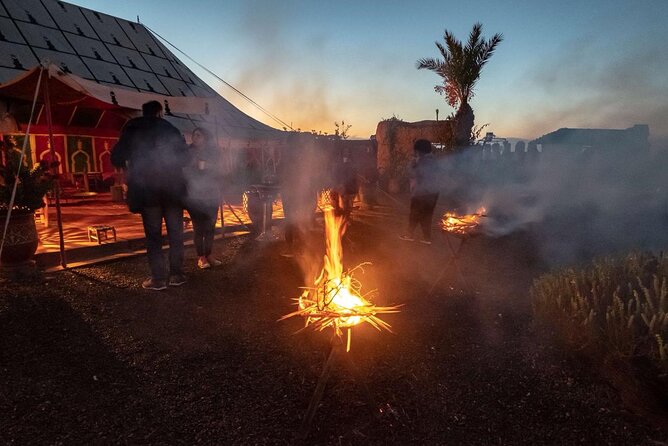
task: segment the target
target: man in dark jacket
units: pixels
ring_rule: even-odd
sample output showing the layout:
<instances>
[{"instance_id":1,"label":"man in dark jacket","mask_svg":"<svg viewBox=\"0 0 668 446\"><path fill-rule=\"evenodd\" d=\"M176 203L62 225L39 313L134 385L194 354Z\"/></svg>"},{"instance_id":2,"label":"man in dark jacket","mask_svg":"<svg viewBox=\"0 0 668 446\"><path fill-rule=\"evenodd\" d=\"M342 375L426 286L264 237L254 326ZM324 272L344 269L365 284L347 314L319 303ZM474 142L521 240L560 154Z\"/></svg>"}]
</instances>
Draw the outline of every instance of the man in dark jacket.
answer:
<instances>
[{"instance_id":1,"label":"man in dark jacket","mask_svg":"<svg viewBox=\"0 0 668 446\"><path fill-rule=\"evenodd\" d=\"M422 231L422 238L419 242L429 245L431 244L431 227L434 210L439 197L438 176L438 167L435 159L432 153L432 146L430 141L421 138L414 143L414 152L416 160L412 168L410 212L407 233L400 236L401 240L414 241L413 234L417 226L420 226Z\"/></svg>"},{"instance_id":2,"label":"man in dark jacket","mask_svg":"<svg viewBox=\"0 0 668 446\"><path fill-rule=\"evenodd\" d=\"M169 286L179 286L186 282L183 272L183 201L186 191L183 169L187 159L187 147L181 132L162 117L162 105L156 101L150 101L142 105L143 116L129 120L122 130L121 135L111 154L111 162L115 166L126 170L127 202L131 212L141 214L146 238L147 255L152 277L141 283L144 289L163 290ZM169 240L169 269L162 252L162 222L164 218Z\"/></svg>"}]
</instances>

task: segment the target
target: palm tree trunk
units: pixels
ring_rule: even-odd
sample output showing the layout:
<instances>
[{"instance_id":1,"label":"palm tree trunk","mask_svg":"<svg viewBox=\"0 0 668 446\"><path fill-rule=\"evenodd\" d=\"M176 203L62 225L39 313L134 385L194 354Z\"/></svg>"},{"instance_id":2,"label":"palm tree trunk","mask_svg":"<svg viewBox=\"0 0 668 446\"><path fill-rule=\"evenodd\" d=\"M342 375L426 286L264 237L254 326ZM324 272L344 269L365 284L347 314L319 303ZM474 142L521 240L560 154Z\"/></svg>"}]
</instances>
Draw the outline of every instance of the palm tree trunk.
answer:
<instances>
[{"instance_id":1,"label":"palm tree trunk","mask_svg":"<svg viewBox=\"0 0 668 446\"><path fill-rule=\"evenodd\" d=\"M475 118L473 110L467 102L462 102L455 115L455 143L457 147L468 147L472 142L472 132L474 125L474 120Z\"/></svg>"}]
</instances>

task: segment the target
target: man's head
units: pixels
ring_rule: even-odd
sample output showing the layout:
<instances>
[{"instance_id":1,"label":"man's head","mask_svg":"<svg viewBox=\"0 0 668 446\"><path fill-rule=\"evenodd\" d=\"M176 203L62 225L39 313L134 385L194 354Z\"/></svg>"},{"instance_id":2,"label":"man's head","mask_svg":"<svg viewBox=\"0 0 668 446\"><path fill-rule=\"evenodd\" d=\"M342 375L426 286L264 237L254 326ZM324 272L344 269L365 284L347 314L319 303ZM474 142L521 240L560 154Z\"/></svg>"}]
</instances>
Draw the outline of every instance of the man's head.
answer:
<instances>
[{"instance_id":1,"label":"man's head","mask_svg":"<svg viewBox=\"0 0 668 446\"><path fill-rule=\"evenodd\" d=\"M157 101L150 101L142 104L142 112L144 117L159 117L163 109L161 103Z\"/></svg>"},{"instance_id":2,"label":"man's head","mask_svg":"<svg viewBox=\"0 0 668 446\"><path fill-rule=\"evenodd\" d=\"M420 139L414 142L414 151L419 155L424 155L432 152L432 147L431 142L425 139Z\"/></svg>"}]
</instances>

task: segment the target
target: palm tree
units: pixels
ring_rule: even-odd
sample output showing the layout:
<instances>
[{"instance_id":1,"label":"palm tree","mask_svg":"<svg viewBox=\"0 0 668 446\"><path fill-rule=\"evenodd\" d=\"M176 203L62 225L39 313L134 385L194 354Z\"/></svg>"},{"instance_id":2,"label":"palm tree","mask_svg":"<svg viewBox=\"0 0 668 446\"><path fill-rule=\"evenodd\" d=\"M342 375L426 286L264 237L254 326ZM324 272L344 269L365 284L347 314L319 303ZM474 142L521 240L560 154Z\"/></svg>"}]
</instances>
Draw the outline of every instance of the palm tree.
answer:
<instances>
[{"instance_id":1,"label":"palm tree","mask_svg":"<svg viewBox=\"0 0 668 446\"><path fill-rule=\"evenodd\" d=\"M444 36L445 45L439 42L435 43L443 58L427 58L419 59L416 65L418 69L427 69L433 71L443 79L443 84L435 86L435 91L441 94L445 94L447 103L454 108L458 107L455 117L455 141L458 146L470 144L474 125L474 113L468 102L474 95L473 90L481 74L482 68L492 55L497 46L503 39L503 35L498 33L488 40L482 39L482 23L475 23L473 27L465 46L449 31L445 29Z\"/></svg>"}]
</instances>

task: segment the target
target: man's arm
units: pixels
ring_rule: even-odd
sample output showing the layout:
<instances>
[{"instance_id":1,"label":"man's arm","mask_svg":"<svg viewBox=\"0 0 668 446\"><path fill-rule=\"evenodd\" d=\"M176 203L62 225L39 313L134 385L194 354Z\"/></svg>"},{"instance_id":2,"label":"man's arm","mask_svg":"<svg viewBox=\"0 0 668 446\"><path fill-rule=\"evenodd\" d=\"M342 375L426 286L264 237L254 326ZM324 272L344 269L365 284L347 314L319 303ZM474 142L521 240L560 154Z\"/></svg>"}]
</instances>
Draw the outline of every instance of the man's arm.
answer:
<instances>
[{"instance_id":1,"label":"man's arm","mask_svg":"<svg viewBox=\"0 0 668 446\"><path fill-rule=\"evenodd\" d=\"M130 158L132 150L134 130L132 123L128 123L122 130L118 141L112 150L110 160L113 166L119 168L127 168L127 162Z\"/></svg>"}]
</instances>

